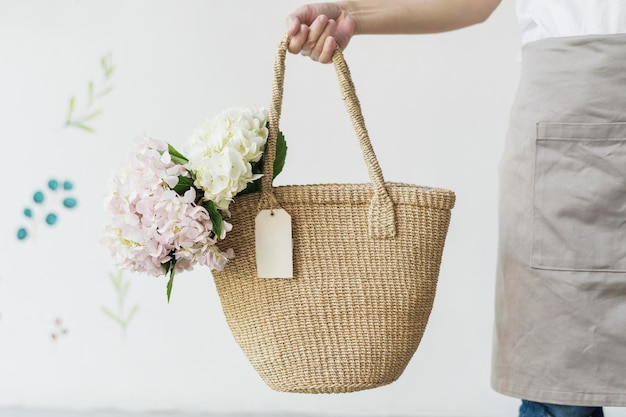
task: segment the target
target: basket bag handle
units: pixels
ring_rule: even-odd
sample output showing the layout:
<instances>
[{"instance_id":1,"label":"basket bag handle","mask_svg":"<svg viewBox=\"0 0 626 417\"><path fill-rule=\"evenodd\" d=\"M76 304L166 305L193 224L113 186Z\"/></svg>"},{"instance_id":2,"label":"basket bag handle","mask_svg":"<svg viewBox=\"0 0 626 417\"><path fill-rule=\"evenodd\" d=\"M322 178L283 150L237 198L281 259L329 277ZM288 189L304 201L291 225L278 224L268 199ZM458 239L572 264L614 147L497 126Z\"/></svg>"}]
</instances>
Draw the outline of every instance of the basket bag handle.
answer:
<instances>
[{"instance_id":1,"label":"basket bag handle","mask_svg":"<svg viewBox=\"0 0 626 417\"><path fill-rule=\"evenodd\" d=\"M394 205L385 186L383 174L371 144L349 69L339 48L336 48L332 57L333 64L337 75L343 100L358 138L363 156L374 190L374 194L370 203L368 222L368 232L370 237L380 239L391 238L395 237L395 222ZM275 208L280 206L274 195L272 183L273 175L273 167L276 151L276 147L283 96L285 61L289 37L285 36L279 44L274 63L274 77L272 89L272 99L269 111L269 130L264 157L261 185L262 196L259 205L259 209L268 208Z\"/></svg>"}]
</instances>

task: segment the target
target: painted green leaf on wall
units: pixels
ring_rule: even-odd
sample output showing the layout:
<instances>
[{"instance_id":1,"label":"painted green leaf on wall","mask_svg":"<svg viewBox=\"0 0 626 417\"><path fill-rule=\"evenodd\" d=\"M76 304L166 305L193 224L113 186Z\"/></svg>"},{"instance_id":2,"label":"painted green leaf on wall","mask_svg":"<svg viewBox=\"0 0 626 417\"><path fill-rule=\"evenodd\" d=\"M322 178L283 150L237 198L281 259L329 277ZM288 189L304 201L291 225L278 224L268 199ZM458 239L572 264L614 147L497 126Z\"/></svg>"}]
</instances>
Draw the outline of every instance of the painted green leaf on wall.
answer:
<instances>
[{"instance_id":1,"label":"painted green leaf on wall","mask_svg":"<svg viewBox=\"0 0 626 417\"><path fill-rule=\"evenodd\" d=\"M76 96L71 96L69 100L67 115L65 123L65 127L77 128L90 133L95 133L95 129L91 123L95 119L103 113L103 109L94 108L96 104L99 104L100 99L111 93L114 88L111 78L114 72L115 68L112 61L112 56L110 52L101 58L101 66L103 78L101 84L97 84L90 80L87 85L87 92L86 103L79 112L76 109Z\"/></svg>"},{"instance_id":2,"label":"painted green leaf on wall","mask_svg":"<svg viewBox=\"0 0 626 417\"><path fill-rule=\"evenodd\" d=\"M131 279L125 279L123 275L123 270L119 270L114 273L109 273L109 279L115 291L117 299L117 304L116 308L100 307L103 314L110 319L120 327L123 337L125 337L129 324L136 315L139 309L140 308L136 305L129 309L127 305L127 297L131 284Z\"/></svg>"}]
</instances>

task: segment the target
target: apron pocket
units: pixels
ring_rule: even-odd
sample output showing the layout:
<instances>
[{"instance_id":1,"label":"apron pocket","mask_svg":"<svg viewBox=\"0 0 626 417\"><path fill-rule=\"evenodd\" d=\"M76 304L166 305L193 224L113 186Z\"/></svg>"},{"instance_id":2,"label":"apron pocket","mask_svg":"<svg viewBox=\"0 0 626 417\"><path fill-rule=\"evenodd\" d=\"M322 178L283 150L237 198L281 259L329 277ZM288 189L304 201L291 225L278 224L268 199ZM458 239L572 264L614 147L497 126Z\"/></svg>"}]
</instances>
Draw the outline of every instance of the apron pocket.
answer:
<instances>
[{"instance_id":1,"label":"apron pocket","mask_svg":"<svg viewBox=\"0 0 626 417\"><path fill-rule=\"evenodd\" d=\"M543 269L626 272L626 123L538 123L537 128L534 190L531 268Z\"/></svg>"}]
</instances>

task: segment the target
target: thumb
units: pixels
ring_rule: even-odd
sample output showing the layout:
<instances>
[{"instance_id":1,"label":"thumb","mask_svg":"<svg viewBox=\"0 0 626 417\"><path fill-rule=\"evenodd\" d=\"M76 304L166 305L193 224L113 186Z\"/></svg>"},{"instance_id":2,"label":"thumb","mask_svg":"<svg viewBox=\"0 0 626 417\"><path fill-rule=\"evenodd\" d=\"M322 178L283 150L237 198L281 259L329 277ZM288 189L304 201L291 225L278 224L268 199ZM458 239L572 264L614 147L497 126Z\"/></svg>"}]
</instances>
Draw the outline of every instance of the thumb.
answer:
<instances>
[{"instance_id":1,"label":"thumb","mask_svg":"<svg viewBox=\"0 0 626 417\"><path fill-rule=\"evenodd\" d=\"M300 19L298 17L293 15L290 15L286 17L286 22L287 34L291 36L295 36L299 32L301 25Z\"/></svg>"}]
</instances>

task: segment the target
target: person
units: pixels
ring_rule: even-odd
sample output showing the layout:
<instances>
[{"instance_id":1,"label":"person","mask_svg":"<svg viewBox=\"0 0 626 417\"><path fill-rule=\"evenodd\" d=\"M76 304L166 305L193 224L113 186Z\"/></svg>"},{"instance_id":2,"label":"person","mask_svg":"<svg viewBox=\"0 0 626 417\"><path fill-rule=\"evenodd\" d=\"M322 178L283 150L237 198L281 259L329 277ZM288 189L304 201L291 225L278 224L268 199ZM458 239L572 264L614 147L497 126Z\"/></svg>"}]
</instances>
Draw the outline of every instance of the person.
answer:
<instances>
[{"instance_id":1,"label":"person","mask_svg":"<svg viewBox=\"0 0 626 417\"><path fill-rule=\"evenodd\" d=\"M626 2L622 0L517 0L516 9L521 29L522 49L522 70L499 167L499 229L494 332L491 385L497 392L521 399L519 417L603 417L603 406L626 406L626 140ZM361 34L411 34L444 32L483 22L491 15L501 0L356 0L302 5L287 17L288 50L323 63L330 63L334 47L345 49L352 37Z\"/></svg>"}]
</instances>

